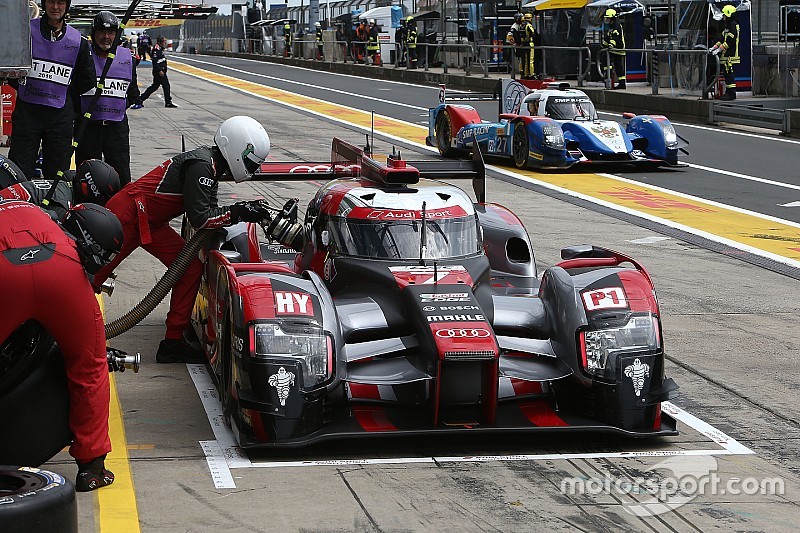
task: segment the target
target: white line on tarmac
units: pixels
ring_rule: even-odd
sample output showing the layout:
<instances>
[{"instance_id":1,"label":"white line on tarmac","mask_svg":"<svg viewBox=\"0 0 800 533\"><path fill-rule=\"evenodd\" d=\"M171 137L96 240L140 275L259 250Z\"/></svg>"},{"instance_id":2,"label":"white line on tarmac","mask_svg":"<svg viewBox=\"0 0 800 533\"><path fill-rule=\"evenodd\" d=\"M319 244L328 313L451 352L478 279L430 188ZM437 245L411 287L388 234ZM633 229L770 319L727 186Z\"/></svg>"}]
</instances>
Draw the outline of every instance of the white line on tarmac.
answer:
<instances>
[{"instance_id":1,"label":"white line on tarmac","mask_svg":"<svg viewBox=\"0 0 800 533\"><path fill-rule=\"evenodd\" d=\"M774 222L794 227L800 228L800 223L761 213L699 197L655 185L648 183L644 183L617 175L605 173L595 173L598 175L633 185L644 186L651 189L715 207L728 210ZM597 204L600 201L591 197ZM639 213L637 210L632 212Z\"/></svg>"},{"instance_id":2,"label":"white line on tarmac","mask_svg":"<svg viewBox=\"0 0 800 533\"><path fill-rule=\"evenodd\" d=\"M216 389L203 364L186 364L187 368L195 386L215 436L215 440L200 442L208 464L212 479L216 488L236 488L230 472L230 467L239 468L251 466L251 462L236 444L235 437L229 428L225 425L223 413Z\"/></svg>"},{"instance_id":3,"label":"white line on tarmac","mask_svg":"<svg viewBox=\"0 0 800 533\"><path fill-rule=\"evenodd\" d=\"M670 121L673 125L682 127L702 130L725 134L726 135L734 135L784 143L796 144L800 144L800 141L795 140L782 137L765 135L715 127L694 124L674 122ZM604 111L598 111L598 113L617 117L622 117L622 113L616 113Z\"/></svg>"},{"instance_id":4,"label":"white line on tarmac","mask_svg":"<svg viewBox=\"0 0 800 533\"><path fill-rule=\"evenodd\" d=\"M671 122L677 126L720 133L728 135L735 135L772 141L794 144L800 144L800 141L776 136L771 136L695 124ZM383 83L409 86L438 91L439 87L375 78L374 81ZM184 60L231 69L253 75L262 76L248 71L243 71L216 63L203 61L198 59L182 56L174 59L177 61ZM416 106L368 97L360 94L341 91L335 91L344 94L371 99L390 104L421 109L428 109ZM290 83L294 83L328 91L332 89L298 82L291 80L275 77L275 79ZM361 77L349 74L330 72L325 72L326 75L361 79ZM263 61L241 58L227 58L245 62L264 63ZM282 67L308 71L313 71L305 67L286 65ZM604 111L597 112L611 116L622 117L623 114ZM469 94L469 91L451 91L450 92ZM314 72L319 74L319 70Z\"/></svg>"},{"instance_id":5,"label":"white line on tarmac","mask_svg":"<svg viewBox=\"0 0 800 533\"><path fill-rule=\"evenodd\" d=\"M248 75L281 81L288 84L292 84L326 91L391 105L427 111L428 108L398 102L351 92L339 90L278 77L256 73L216 63L199 60L192 58L188 61L194 61L201 64L210 65ZM770 185L792 189L800 190L800 186L738 173L726 170L690 163L686 163L689 167L714 173L745 179ZM800 141L771 137L739 132L679 123L672 123L684 127L692 127L726 134L730 133L763 139L800 144ZM612 116L622 116L621 114L600 112ZM378 79L377 81L387 83L387 81ZM420 124L427 125L427 120ZM432 87L418 86L430 89ZM256 61L254 60L242 60L246 61ZM304 67L294 67L302 69Z\"/></svg>"},{"instance_id":6,"label":"white line on tarmac","mask_svg":"<svg viewBox=\"0 0 800 533\"><path fill-rule=\"evenodd\" d=\"M206 456L207 462L215 488L226 488L235 489L236 486L222 450L217 440L199 441Z\"/></svg>"},{"instance_id":7,"label":"white line on tarmac","mask_svg":"<svg viewBox=\"0 0 800 533\"><path fill-rule=\"evenodd\" d=\"M800 269L800 261L795 260L749 246L696 228L605 201L526 176L521 175L502 167L486 164L486 169L506 176L520 183L532 183L544 188L555 191L640 218L648 220L737 249ZM734 206L704 199L669 189L659 187L647 183L647 187L674 195L743 213L750 214L768 220L800 228L798 223L750 211ZM183 73L189 76L261 99L273 102L286 107L303 111L308 111L299 106L274 99L245 89L233 87L220 81L210 80L195 74ZM379 133L383 138L405 143L427 151L436 152L436 148L386 133ZM327 120L344 124L352 128L368 132L370 129L330 115ZM615 175L598 173L599 175L642 186L642 183ZM357 111L364 111L352 107L336 104ZM405 122L391 117L385 117L400 122ZM420 127L414 124L407 123L411 126Z\"/></svg>"},{"instance_id":8,"label":"white line on tarmac","mask_svg":"<svg viewBox=\"0 0 800 533\"><path fill-rule=\"evenodd\" d=\"M234 435L224 423L220 426L221 407L216 395L209 394L209 387L214 387L204 365L187 365L217 440L211 441L200 441L216 488L236 488L229 469L329 466L416 464L513 461L569 460L575 459L624 458L682 456L733 455L746 455L755 453L732 437L670 402L662 402L663 411L708 438L721 447L717 449L626 451L613 452L493 455L378 458L251 462L235 444Z\"/></svg>"},{"instance_id":9,"label":"white line on tarmac","mask_svg":"<svg viewBox=\"0 0 800 533\"><path fill-rule=\"evenodd\" d=\"M363 81L364 77L357 75L334 72L327 72L310 69L306 67L274 63L270 63L274 66L305 71L310 72L317 76L321 74L338 77L351 78L359 81ZM386 84L406 86L410 86L439 92L439 86L433 86L379 78L370 78L374 81L379 81ZM194 61L201 63L223 67L220 63L207 62L191 57L184 56L176 57L169 61L180 61L185 59L189 61ZM264 61L243 58L225 57L228 59L245 62L249 62L264 65ZM469 93L469 91L452 90L452 92L463 93ZM290 82L293 80L285 80L284 81Z\"/></svg>"},{"instance_id":10,"label":"white line on tarmac","mask_svg":"<svg viewBox=\"0 0 800 533\"><path fill-rule=\"evenodd\" d=\"M691 163L687 163L689 167L714 173L716 173L747 180L766 184L800 191L800 185L785 183L749 175L739 173L705 166Z\"/></svg>"},{"instance_id":11,"label":"white line on tarmac","mask_svg":"<svg viewBox=\"0 0 800 533\"><path fill-rule=\"evenodd\" d=\"M211 65L221 68L244 74L251 76L280 81L288 84L292 84L340 94L355 97L360 99L369 100L401 107L422 110L427 110L427 108L417 106L365 95L326 87L288 79L279 77L256 73L232 67L211 62L207 62L199 60L192 59L189 61L195 61L200 64Z\"/></svg>"}]
</instances>

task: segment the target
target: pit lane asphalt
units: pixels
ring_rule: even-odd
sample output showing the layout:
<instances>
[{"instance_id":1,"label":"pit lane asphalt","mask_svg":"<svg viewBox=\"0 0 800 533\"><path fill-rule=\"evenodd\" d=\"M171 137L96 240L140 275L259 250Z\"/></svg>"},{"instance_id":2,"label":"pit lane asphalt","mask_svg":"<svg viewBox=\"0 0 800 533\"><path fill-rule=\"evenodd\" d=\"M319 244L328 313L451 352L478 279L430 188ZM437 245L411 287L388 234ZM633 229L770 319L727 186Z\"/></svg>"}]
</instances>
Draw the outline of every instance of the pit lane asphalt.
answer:
<instances>
[{"instance_id":1,"label":"pit lane asphalt","mask_svg":"<svg viewBox=\"0 0 800 533\"><path fill-rule=\"evenodd\" d=\"M625 177L639 182L668 188L688 194L800 223L800 208L787 208L780 205L793 201L800 201L800 141L770 135L758 136L716 128L678 125L677 132L689 141L689 154L683 160L706 168L689 168L678 173L666 171L654 172L624 171ZM180 60L190 65L260 84L365 110L374 110L377 114L427 126L427 109L436 105L439 90L437 86L412 85L381 79L363 78L252 60L213 56L180 55ZM496 120L498 107L497 101L487 102L465 102L477 108L483 120ZM768 179L775 183L749 180L745 177ZM621 120L618 116L604 114L603 118ZM449 91L454 97L458 92Z\"/></svg>"},{"instance_id":2,"label":"pit lane asphalt","mask_svg":"<svg viewBox=\"0 0 800 533\"><path fill-rule=\"evenodd\" d=\"M126 450L131 477L95 493L78 495L81 531L415 531L523 531L542 530L623 531L796 530L798 512L798 374L796 327L800 313L800 286L792 279L588 209L564 202L491 178L487 187L490 199L515 209L530 232L540 270L557 262L560 247L587 242L607 246L636 257L649 269L657 287L663 315L665 344L672 360L666 370L682 387L674 402L753 450L755 455L713 455L711 466L701 458L678 457L681 465L698 475L713 470L721 479L781 477L785 483L784 496L702 494L673 511L654 517L638 517L632 504L646 497L613 492L596 496L563 494L560 488L564 478L631 480L658 466L679 468L664 461L676 452L720 448L703 435L682 424L680 436L649 442L558 435L532 438L436 440L337 444L295 453L253 455L255 461L310 459L565 453L586 454L619 450L663 453L664 457L596 458L589 456L550 460L404 464L364 464L238 469L232 471L237 489L215 489L200 442L215 436L185 365L156 365L153 355L164 330L165 303L138 326L109 343L115 347L143 353L143 371L115 376L125 430L114 434L114 462ZM170 75L178 109L164 109L154 95L143 110L130 112L133 174L139 176L181 150L180 134L185 136L187 147L210 142L219 121L236 114L250 114L266 125L273 142L272 160L326 160L333 135L361 145L362 133L172 71ZM165 270L140 249L121 265L115 295L105 299L107 317L115 318L132 308ZM313 185L249 183L221 188L220 203L263 196L274 202L297 195L304 204L315 189ZM76 469L63 453L46 466L73 479ZM376 153L391 152L391 144L376 138Z\"/></svg>"}]
</instances>

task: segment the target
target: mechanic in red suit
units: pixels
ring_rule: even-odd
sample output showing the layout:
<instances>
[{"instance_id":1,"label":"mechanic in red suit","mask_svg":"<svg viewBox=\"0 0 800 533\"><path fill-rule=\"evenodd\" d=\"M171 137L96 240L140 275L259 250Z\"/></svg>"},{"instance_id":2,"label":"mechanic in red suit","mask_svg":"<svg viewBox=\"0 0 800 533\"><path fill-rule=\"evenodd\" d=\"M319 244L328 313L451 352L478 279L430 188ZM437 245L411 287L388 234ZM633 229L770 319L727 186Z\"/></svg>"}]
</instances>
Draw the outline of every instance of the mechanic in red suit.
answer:
<instances>
[{"instance_id":1,"label":"mechanic in red suit","mask_svg":"<svg viewBox=\"0 0 800 533\"><path fill-rule=\"evenodd\" d=\"M39 207L24 201L0 201L0 276L4 286L0 294L0 306L3 310L3 319L0 323L0 342L4 340L25 322L36 319L52 336L62 351L67 378L70 403L69 426L74 438L69 451L78 464L77 491L89 491L113 483L114 475L104 467L105 455L112 450L108 430L109 404L109 383L104 322L97 300L87 277L109 261L122 247L122 228L116 217L108 210L95 204L79 204L68 212L61 228Z\"/></svg>"},{"instance_id":2,"label":"mechanic in red suit","mask_svg":"<svg viewBox=\"0 0 800 533\"><path fill-rule=\"evenodd\" d=\"M96 291L125 257L141 246L168 267L173 263L186 243L182 237L168 225L171 220L185 213L190 224L196 229L213 229L241 222L256 222L265 218L267 214L259 201L241 202L225 207L217 206L218 182L226 173L237 182L248 180L270 152L269 137L261 124L249 117L237 116L225 120L219 127L214 137L215 146L202 146L166 161L137 180L128 184L107 203L107 207L120 218L124 231L124 245L121 253L95 276L94 283ZM186 343L182 336L188 326L202 272L202 264L196 257L179 281L173 286L169 310L166 320L166 333L158 348L155 360L160 363L205 362L203 354Z\"/></svg>"}]
</instances>

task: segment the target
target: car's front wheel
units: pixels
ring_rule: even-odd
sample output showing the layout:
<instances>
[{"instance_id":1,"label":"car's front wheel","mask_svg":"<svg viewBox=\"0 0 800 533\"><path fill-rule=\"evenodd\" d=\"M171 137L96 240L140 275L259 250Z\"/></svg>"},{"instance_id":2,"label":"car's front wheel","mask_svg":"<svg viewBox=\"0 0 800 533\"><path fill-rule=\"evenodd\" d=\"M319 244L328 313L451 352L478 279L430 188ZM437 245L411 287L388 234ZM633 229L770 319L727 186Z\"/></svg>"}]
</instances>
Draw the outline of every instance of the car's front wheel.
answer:
<instances>
[{"instance_id":1,"label":"car's front wheel","mask_svg":"<svg viewBox=\"0 0 800 533\"><path fill-rule=\"evenodd\" d=\"M512 154L515 166L520 169L524 169L528 167L529 149L529 139L527 129L525 124L521 122L517 122L515 125L512 141Z\"/></svg>"},{"instance_id":2,"label":"car's front wheel","mask_svg":"<svg viewBox=\"0 0 800 533\"><path fill-rule=\"evenodd\" d=\"M436 119L435 126L435 135L437 147L441 155L445 157L453 157L457 154L456 150L452 148L451 144L453 135L452 128L452 121L448 111L444 110L439 113Z\"/></svg>"}]
</instances>

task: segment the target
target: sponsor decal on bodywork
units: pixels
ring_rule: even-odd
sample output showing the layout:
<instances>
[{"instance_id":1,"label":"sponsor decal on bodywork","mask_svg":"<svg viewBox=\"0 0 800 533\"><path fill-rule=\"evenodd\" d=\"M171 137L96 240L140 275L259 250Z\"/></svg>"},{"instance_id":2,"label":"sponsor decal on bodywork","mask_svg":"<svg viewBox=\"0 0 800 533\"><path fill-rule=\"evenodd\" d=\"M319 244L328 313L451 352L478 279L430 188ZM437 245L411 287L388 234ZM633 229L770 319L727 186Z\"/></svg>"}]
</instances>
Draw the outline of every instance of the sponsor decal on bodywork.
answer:
<instances>
[{"instance_id":1,"label":"sponsor decal on bodywork","mask_svg":"<svg viewBox=\"0 0 800 533\"><path fill-rule=\"evenodd\" d=\"M422 210L416 210L378 209L362 207L355 207L348 213L347 218L374 220L422 220ZM466 216L465 210L461 206L457 206L426 210L425 217L428 220L458 218Z\"/></svg>"},{"instance_id":2,"label":"sponsor decal on bodywork","mask_svg":"<svg viewBox=\"0 0 800 533\"><path fill-rule=\"evenodd\" d=\"M426 317L428 322L437 322L460 321L485 321L485 316L481 314L477 314L473 315L469 314L464 314L462 315L429 315Z\"/></svg>"},{"instance_id":3,"label":"sponsor decal on bodywork","mask_svg":"<svg viewBox=\"0 0 800 533\"><path fill-rule=\"evenodd\" d=\"M583 292L582 297L587 311L595 311L603 309L622 308L627 308L628 305L624 290L620 287L603 287L605 288Z\"/></svg>"},{"instance_id":4,"label":"sponsor decal on bodywork","mask_svg":"<svg viewBox=\"0 0 800 533\"><path fill-rule=\"evenodd\" d=\"M428 284L432 285L437 284L465 284L471 287L473 283L471 276L465 267L461 265L423 266L406 265L389 267L399 287L403 288L411 284ZM442 299L443 294L432 293L428 295L421 295L421 302L426 303L434 301L470 301L466 293L459 293L463 299ZM451 298L460 298L455 296Z\"/></svg>"},{"instance_id":5,"label":"sponsor decal on bodywork","mask_svg":"<svg viewBox=\"0 0 800 533\"><path fill-rule=\"evenodd\" d=\"M449 357L459 354L479 355L483 358L496 358L499 351L491 326L485 320L477 318L483 315L474 315L474 320L455 322L434 322L429 324L438 351L441 357Z\"/></svg>"},{"instance_id":6,"label":"sponsor decal on bodywork","mask_svg":"<svg viewBox=\"0 0 800 533\"><path fill-rule=\"evenodd\" d=\"M639 358L636 358L633 363L625 367L623 374L631 379L635 395L639 397L645 384L645 378L650 376L650 368L648 364L641 362Z\"/></svg>"},{"instance_id":7,"label":"sponsor decal on bodywork","mask_svg":"<svg viewBox=\"0 0 800 533\"><path fill-rule=\"evenodd\" d=\"M313 302L310 294L306 293L285 291L273 291L275 303L276 315L291 315L314 316Z\"/></svg>"},{"instance_id":8,"label":"sponsor decal on bodywork","mask_svg":"<svg viewBox=\"0 0 800 533\"><path fill-rule=\"evenodd\" d=\"M279 401L281 406L285 406L287 400L292 386L295 382L295 374L286 370L284 367L280 367L277 373L269 376L268 381L269 385L276 388Z\"/></svg>"}]
</instances>

